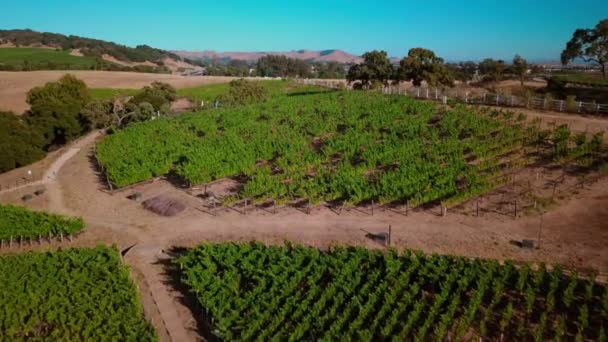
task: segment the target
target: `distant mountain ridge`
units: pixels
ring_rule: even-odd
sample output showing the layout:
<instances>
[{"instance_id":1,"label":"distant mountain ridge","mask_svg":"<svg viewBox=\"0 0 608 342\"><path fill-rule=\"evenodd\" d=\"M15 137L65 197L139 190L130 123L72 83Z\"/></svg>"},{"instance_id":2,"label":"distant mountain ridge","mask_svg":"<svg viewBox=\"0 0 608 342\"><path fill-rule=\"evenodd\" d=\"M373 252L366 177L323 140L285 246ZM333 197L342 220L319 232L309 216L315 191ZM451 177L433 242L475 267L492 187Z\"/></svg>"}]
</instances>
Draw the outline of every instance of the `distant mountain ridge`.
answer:
<instances>
[{"instance_id":1,"label":"distant mountain ridge","mask_svg":"<svg viewBox=\"0 0 608 342\"><path fill-rule=\"evenodd\" d=\"M171 52L183 58L194 60L209 60L214 59L255 61L264 56L269 55L280 55L293 58L318 62L325 61L333 61L343 63L362 63L362 57L338 49L324 50L311 50L301 49L303 50L282 51L238 52L218 52L211 50L196 51L174 50Z\"/></svg>"}]
</instances>

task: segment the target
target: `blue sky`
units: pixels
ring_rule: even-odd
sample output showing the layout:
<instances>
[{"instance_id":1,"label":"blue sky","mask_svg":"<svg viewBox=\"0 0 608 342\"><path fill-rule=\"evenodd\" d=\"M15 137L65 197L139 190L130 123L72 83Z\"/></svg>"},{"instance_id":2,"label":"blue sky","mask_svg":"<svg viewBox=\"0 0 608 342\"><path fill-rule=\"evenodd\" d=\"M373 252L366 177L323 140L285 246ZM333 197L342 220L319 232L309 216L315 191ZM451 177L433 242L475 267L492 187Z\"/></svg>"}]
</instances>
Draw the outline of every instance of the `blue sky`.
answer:
<instances>
[{"instance_id":1,"label":"blue sky","mask_svg":"<svg viewBox=\"0 0 608 342\"><path fill-rule=\"evenodd\" d=\"M480 59L486 57L510 59L516 52L531 60L548 59L556 60L574 30L580 27L594 27L600 19L608 18L608 0L520 0L450 1L446 0L388 1L327 0L237 1L173 0L169 1L101 0L21 0L4 2L0 7L0 29L24 28L110 40L130 46L145 44L165 49L236 51L278 51L304 49L341 49L358 54L374 49L387 50L390 56L404 56L411 47L427 47L448 60Z\"/></svg>"}]
</instances>

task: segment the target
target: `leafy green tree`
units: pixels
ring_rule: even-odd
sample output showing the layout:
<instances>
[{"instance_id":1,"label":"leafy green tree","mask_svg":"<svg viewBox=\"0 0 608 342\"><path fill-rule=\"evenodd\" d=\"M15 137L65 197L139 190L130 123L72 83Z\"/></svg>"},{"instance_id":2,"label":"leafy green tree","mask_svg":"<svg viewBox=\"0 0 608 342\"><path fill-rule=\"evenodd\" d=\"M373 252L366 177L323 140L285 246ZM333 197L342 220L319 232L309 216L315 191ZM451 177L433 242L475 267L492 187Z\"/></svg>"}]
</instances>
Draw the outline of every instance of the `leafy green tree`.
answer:
<instances>
[{"instance_id":1,"label":"leafy green tree","mask_svg":"<svg viewBox=\"0 0 608 342\"><path fill-rule=\"evenodd\" d=\"M451 63L446 64L446 66L456 81L457 80L466 83L470 81L475 77L477 70L477 63L470 61L465 61L467 62Z\"/></svg>"},{"instance_id":2,"label":"leafy green tree","mask_svg":"<svg viewBox=\"0 0 608 342\"><path fill-rule=\"evenodd\" d=\"M579 58L587 62L593 62L601 67L603 77L607 77L606 66L608 62L608 19L603 19L592 29L577 29L573 34L572 38L567 42L566 47L561 54L561 61L564 65L575 59Z\"/></svg>"},{"instance_id":3,"label":"leafy green tree","mask_svg":"<svg viewBox=\"0 0 608 342\"><path fill-rule=\"evenodd\" d=\"M338 62L334 61L327 62L318 62L314 64L315 69L317 78L326 79L341 79L345 78L346 73L342 64Z\"/></svg>"},{"instance_id":4,"label":"leafy green tree","mask_svg":"<svg viewBox=\"0 0 608 342\"><path fill-rule=\"evenodd\" d=\"M257 76L280 77L308 77L311 73L311 68L309 63L305 61L280 55L267 55L258 59L257 64Z\"/></svg>"},{"instance_id":5,"label":"leafy green tree","mask_svg":"<svg viewBox=\"0 0 608 342\"><path fill-rule=\"evenodd\" d=\"M525 85L524 84L525 75L526 75L528 68L528 64L526 60L522 57L519 55L515 55L513 59L512 66L512 70L519 78L521 86Z\"/></svg>"},{"instance_id":6,"label":"leafy green tree","mask_svg":"<svg viewBox=\"0 0 608 342\"><path fill-rule=\"evenodd\" d=\"M400 61L400 65L397 71L397 78L401 81L412 81L413 85L420 86L424 80L428 85L433 86L442 85L449 86L453 86L453 77L444 63L442 58L436 56L434 52L430 50L422 48L414 48L409 50L408 55Z\"/></svg>"},{"instance_id":7,"label":"leafy green tree","mask_svg":"<svg viewBox=\"0 0 608 342\"><path fill-rule=\"evenodd\" d=\"M0 112L0 172L4 172L19 167L29 164L44 157L45 154L42 148L45 142L44 137L13 113L9 112Z\"/></svg>"},{"instance_id":8,"label":"leafy green tree","mask_svg":"<svg viewBox=\"0 0 608 342\"><path fill-rule=\"evenodd\" d=\"M46 139L47 145L59 144L63 144L81 135L86 129L86 125L82 111L83 108L90 99L89 91L85 83L72 75L68 74L62 77L58 82L50 82L42 86L31 89L27 95L27 103L30 104L30 109L24 116L27 122L38 131L42 133Z\"/></svg>"},{"instance_id":9,"label":"leafy green tree","mask_svg":"<svg viewBox=\"0 0 608 342\"><path fill-rule=\"evenodd\" d=\"M504 61L500 60L495 60L490 58L486 58L481 62L479 64L479 69L480 73L484 75L491 80L495 82L499 82L502 78L502 76L507 67Z\"/></svg>"},{"instance_id":10,"label":"leafy green tree","mask_svg":"<svg viewBox=\"0 0 608 342\"><path fill-rule=\"evenodd\" d=\"M155 111L166 112L169 104L177 99L177 93L174 87L169 84L161 82L154 82L149 86L145 86L142 91L135 95L129 102L135 104L146 102L152 105Z\"/></svg>"},{"instance_id":11,"label":"leafy green tree","mask_svg":"<svg viewBox=\"0 0 608 342\"><path fill-rule=\"evenodd\" d=\"M115 119L112 113L113 105L111 101L105 100L95 100L88 103L83 109L83 115L87 124L88 128L93 129L105 128L115 123Z\"/></svg>"},{"instance_id":12,"label":"leafy green tree","mask_svg":"<svg viewBox=\"0 0 608 342\"><path fill-rule=\"evenodd\" d=\"M367 52L362 56L364 60L362 64L353 65L349 70L346 77L348 82L351 83L356 81L360 81L364 87L374 87L379 84L387 85L393 73L393 68L385 51L374 50L374 51Z\"/></svg>"}]
</instances>

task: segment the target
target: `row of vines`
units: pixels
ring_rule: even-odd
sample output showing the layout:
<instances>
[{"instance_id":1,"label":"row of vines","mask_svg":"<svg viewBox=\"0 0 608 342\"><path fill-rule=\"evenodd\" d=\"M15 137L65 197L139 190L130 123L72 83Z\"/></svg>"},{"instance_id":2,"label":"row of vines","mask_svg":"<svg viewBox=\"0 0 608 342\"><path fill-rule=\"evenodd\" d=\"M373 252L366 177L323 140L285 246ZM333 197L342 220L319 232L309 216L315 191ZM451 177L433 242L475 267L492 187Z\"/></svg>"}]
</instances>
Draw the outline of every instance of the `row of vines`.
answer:
<instances>
[{"instance_id":1,"label":"row of vines","mask_svg":"<svg viewBox=\"0 0 608 342\"><path fill-rule=\"evenodd\" d=\"M347 204L404 202L408 200L412 206L440 200L447 205L456 204L503 184L507 172L529 164L541 149L552 150L561 157L577 147L578 158L594 165L603 148L602 136L578 141L581 145L574 146L575 137L564 136L564 130L540 130L536 123L526 121L523 115L487 109L476 110L462 106L450 108L404 97L365 92L319 92L315 94L300 93L277 96L267 103L197 113L135 125L108 137L97 146L97 156L112 183L121 187L170 173L176 174L190 184L197 185L228 177L237 177L245 182L239 193L224 201L228 203L246 198L260 202L271 198L281 203L303 198L315 203L322 201L340 201Z\"/></svg>"},{"instance_id":2,"label":"row of vines","mask_svg":"<svg viewBox=\"0 0 608 342\"><path fill-rule=\"evenodd\" d=\"M8 240L20 238L37 238L42 237L74 234L80 232L84 227L84 221L80 218L71 218L49 213L33 211L27 208L10 205L0 205L0 240Z\"/></svg>"},{"instance_id":3,"label":"row of vines","mask_svg":"<svg viewBox=\"0 0 608 342\"><path fill-rule=\"evenodd\" d=\"M206 317L214 335L224 340L295 341L306 340L409 341L478 340L479 336L491 340L578 341L591 340L606 341L608 325L608 287L595 282L593 277L579 277L576 273L568 275L558 267L548 270L542 265L534 271L526 265L518 267L509 262L502 265L494 261L473 260L448 256L426 255L405 251L402 255L392 251L386 253L358 248L337 248L327 252L300 246L268 246L252 244L205 244L190 250L175 261L182 271L182 279L200 305L201 317Z\"/></svg>"},{"instance_id":4,"label":"row of vines","mask_svg":"<svg viewBox=\"0 0 608 342\"><path fill-rule=\"evenodd\" d=\"M104 247L98 247L94 249L72 249L54 252L40 253L29 252L17 255L0 256L0 337L0 341L155 341L157 337L153 328L144 318L137 290L130 278L128 269L122 264L117 250Z\"/></svg>"}]
</instances>

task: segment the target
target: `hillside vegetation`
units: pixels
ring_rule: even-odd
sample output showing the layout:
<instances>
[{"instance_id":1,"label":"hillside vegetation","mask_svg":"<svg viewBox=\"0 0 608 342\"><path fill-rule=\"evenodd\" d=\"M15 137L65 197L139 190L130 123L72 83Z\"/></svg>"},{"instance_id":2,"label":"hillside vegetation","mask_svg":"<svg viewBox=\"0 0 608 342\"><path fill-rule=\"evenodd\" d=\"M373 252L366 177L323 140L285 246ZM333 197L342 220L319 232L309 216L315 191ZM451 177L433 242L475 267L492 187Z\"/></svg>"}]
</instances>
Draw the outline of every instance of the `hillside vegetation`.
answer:
<instances>
[{"instance_id":1,"label":"hillside vegetation","mask_svg":"<svg viewBox=\"0 0 608 342\"><path fill-rule=\"evenodd\" d=\"M92 57L72 56L68 50L58 50L42 48L0 48L0 69L9 70L26 70L47 69L76 70L91 69L95 67L97 63L97 59Z\"/></svg>"},{"instance_id":2,"label":"hillside vegetation","mask_svg":"<svg viewBox=\"0 0 608 342\"><path fill-rule=\"evenodd\" d=\"M102 40L44 32L38 32L30 30L0 30L0 45L5 45L0 51L0 70L13 71L52 70L91 70L126 71L156 73L168 73L172 71L164 64L164 60L168 58L178 61L188 61L173 53L143 45L139 45L134 48ZM69 53L74 49L78 50L83 56L74 56ZM153 65L135 64L152 61ZM108 56L114 59L110 61L106 60Z\"/></svg>"},{"instance_id":3,"label":"hillside vegetation","mask_svg":"<svg viewBox=\"0 0 608 342\"><path fill-rule=\"evenodd\" d=\"M0 30L0 42L7 43L11 43L17 47L28 46L43 45L65 50L79 49L82 54L88 57L100 57L105 53L121 61L128 62L146 62L144 61L158 62L167 56L181 61L181 57L173 53L164 50L156 49L146 45L139 45L133 48L107 41L70 35L70 36L55 33L43 32L38 32L30 30Z\"/></svg>"}]
</instances>

